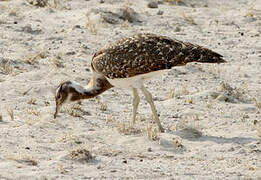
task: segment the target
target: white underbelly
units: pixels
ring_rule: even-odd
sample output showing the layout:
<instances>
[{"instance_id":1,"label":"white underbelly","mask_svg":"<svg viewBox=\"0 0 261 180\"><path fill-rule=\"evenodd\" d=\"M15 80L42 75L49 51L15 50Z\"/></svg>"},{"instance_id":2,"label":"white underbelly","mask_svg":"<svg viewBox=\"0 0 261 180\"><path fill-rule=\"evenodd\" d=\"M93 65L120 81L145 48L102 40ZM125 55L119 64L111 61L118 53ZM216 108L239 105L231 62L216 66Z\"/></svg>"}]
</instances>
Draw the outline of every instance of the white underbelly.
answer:
<instances>
[{"instance_id":1,"label":"white underbelly","mask_svg":"<svg viewBox=\"0 0 261 180\"><path fill-rule=\"evenodd\" d=\"M167 70L159 70L161 71L156 71L144 74L142 74L128 78L116 78L112 79L108 78L107 79L110 83L111 84L115 87L124 88L141 88L145 80L148 80L154 77L155 76L163 74Z\"/></svg>"}]
</instances>

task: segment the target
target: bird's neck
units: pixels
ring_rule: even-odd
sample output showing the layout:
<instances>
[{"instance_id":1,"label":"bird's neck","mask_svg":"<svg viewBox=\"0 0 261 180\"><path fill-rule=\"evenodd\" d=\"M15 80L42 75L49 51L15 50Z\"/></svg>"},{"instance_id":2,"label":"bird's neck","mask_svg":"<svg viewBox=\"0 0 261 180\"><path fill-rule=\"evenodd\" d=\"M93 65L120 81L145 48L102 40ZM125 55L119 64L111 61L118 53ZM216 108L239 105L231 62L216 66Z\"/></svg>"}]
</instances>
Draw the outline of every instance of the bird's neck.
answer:
<instances>
[{"instance_id":1,"label":"bird's neck","mask_svg":"<svg viewBox=\"0 0 261 180\"><path fill-rule=\"evenodd\" d=\"M73 95L71 98L72 101L77 101L77 100L93 98L93 97L97 96L107 90L113 87L108 81L105 77L101 76L96 77L98 76L93 75L87 87L85 88L81 86L75 89L77 89L77 94Z\"/></svg>"}]
</instances>

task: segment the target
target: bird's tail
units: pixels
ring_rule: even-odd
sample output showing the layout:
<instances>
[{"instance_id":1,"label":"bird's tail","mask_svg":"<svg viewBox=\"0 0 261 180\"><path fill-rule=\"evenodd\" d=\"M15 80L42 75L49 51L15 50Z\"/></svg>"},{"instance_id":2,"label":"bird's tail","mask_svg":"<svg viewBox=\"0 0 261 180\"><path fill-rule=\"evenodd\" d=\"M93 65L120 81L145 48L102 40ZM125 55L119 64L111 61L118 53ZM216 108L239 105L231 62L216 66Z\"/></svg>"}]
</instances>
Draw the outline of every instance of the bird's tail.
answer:
<instances>
[{"instance_id":1,"label":"bird's tail","mask_svg":"<svg viewBox=\"0 0 261 180\"><path fill-rule=\"evenodd\" d=\"M186 43L183 52L185 59L184 59L186 63L191 62L209 63L226 63L226 62L223 58L223 56L209 49L197 45L189 44L191 43Z\"/></svg>"}]
</instances>

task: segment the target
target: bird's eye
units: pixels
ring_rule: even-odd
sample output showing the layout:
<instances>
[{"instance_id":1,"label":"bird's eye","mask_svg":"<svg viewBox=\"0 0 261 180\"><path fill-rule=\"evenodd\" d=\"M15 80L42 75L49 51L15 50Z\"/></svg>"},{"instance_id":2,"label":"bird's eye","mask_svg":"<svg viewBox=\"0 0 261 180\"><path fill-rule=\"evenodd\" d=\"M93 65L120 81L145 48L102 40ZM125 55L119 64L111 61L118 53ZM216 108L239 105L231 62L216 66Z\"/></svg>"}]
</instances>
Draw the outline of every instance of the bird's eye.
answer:
<instances>
[{"instance_id":1,"label":"bird's eye","mask_svg":"<svg viewBox=\"0 0 261 180\"><path fill-rule=\"evenodd\" d=\"M57 98L60 99L61 97L60 93L59 95L58 93Z\"/></svg>"}]
</instances>

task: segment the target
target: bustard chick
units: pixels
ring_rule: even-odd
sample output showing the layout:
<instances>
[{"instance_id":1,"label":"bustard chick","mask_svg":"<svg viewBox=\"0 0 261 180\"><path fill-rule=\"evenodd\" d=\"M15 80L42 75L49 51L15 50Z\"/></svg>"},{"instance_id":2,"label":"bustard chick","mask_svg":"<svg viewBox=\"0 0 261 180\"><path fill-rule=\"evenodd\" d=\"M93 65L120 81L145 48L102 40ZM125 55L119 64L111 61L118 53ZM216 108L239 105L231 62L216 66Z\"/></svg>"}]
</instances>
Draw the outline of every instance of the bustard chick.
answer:
<instances>
[{"instance_id":1,"label":"bustard chick","mask_svg":"<svg viewBox=\"0 0 261 180\"><path fill-rule=\"evenodd\" d=\"M121 40L106 48L104 48L95 53L92 59L91 63L92 77L87 87L85 88L75 82L69 81L61 83L57 88L55 97L56 103L56 110L54 116L55 119L62 104L66 102L75 101L82 99L92 98L113 87L128 88L132 88L134 97L133 102L133 112L132 123L135 124L137 110L140 100L137 89L141 90L150 105L153 115L159 131L163 132L164 130L161 124L150 92L143 85L144 81L158 74L164 70L170 69L175 66L182 66L190 62L213 63L225 63L221 55L206 48L166 37L148 33L142 33Z\"/></svg>"}]
</instances>

